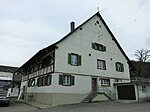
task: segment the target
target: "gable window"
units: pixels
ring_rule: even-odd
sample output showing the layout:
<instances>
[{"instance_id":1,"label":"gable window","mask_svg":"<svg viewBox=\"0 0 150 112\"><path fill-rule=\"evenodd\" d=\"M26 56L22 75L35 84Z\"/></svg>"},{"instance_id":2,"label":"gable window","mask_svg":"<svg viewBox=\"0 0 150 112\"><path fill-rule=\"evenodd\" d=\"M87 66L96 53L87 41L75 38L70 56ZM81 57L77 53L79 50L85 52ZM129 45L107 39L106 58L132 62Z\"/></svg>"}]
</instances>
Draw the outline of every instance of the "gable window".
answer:
<instances>
[{"instance_id":1,"label":"gable window","mask_svg":"<svg viewBox=\"0 0 150 112\"><path fill-rule=\"evenodd\" d=\"M106 50L106 46L105 46L101 44L96 43L92 43L92 48L99 51L105 52Z\"/></svg>"},{"instance_id":2,"label":"gable window","mask_svg":"<svg viewBox=\"0 0 150 112\"><path fill-rule=\"evenodd\" d=\"M110 79L101 79L101 86L108 86L106 87L110 86Z\"/></svg>"},{"instance_id":3,"label":"gable window","mask_svg":"<svg viewBox=\"0 0 150 112\"><path fill-rule=\"evenodd\" d=\"M72 53L69 53L68 56L68 64L75 66L81 66L81 55L76 54Z\"/></svg>"},{"instance_id":4,"label":"gable window","mask_svg":"<svg viewBox=\"0 0 150 112\"><path fill-rule=\"evenodd\" d=\"M65 86L70 86L75 84L75 80L74 76L68 75L59 75L59 84Z\"/></svg>"},{"instance_id":5,"label":"gable window","mask_svg":"<svg viewBox=\"0 0 150 112\"><path fill-rule=\"evenodd\" d=\"M106 64L105 60L99 60L98 58L97 63L97 69L106 70Z\"/></svg>"},{"instance_id":6,"label":"gable window","mask_svg":"<svg viewBox=\"0 0 150 112\"><path fill-rule=\"evenodd\" d=\"M115 64L116 68L116 71L120 72L124 72L124 65L121 63L120 62L116 62Z\"/></svg>"}]
</instances>

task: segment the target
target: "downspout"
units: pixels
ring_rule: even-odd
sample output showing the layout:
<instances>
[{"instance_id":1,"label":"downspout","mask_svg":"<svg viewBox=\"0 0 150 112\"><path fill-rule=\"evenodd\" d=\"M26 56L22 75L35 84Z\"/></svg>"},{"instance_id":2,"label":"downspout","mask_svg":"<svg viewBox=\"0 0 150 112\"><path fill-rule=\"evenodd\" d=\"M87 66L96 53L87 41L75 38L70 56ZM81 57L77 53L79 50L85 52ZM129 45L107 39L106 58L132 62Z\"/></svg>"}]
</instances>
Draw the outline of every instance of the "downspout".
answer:
<instances>
[{"instance_id":1,"label":"downspout","mask_svg":"<svg viewBox=\"0 0 150 112\"><path fill-rule=\"evenodd\" d=\"M137 83L137 91L138 103L140 101L139 98L139 88Z\"/></svg>"}]
</instances>

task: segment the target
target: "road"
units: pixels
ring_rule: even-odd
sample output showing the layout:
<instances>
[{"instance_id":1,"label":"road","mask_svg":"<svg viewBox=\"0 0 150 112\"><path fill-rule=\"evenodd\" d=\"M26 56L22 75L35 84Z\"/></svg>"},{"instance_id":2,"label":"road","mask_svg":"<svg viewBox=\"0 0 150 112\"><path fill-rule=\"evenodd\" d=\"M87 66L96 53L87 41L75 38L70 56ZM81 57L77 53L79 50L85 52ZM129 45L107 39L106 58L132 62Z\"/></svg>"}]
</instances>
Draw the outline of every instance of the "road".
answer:
<instances>
[{"instance_id":1,"label":"road","mask_svg":"<svg viewBox=\"0 0 150 112\"><path fill-rule=\"evenodd\" d=\"M80 104L68 105L60 106L49 108L42 109L38 109L34 107L21 103L12 102L9 107L0 107L0 112L149 112L150 110L150 102L134 103L123 103L111 101L107 102L103 102L91 103Z\"/></svg>"}]
</instances>

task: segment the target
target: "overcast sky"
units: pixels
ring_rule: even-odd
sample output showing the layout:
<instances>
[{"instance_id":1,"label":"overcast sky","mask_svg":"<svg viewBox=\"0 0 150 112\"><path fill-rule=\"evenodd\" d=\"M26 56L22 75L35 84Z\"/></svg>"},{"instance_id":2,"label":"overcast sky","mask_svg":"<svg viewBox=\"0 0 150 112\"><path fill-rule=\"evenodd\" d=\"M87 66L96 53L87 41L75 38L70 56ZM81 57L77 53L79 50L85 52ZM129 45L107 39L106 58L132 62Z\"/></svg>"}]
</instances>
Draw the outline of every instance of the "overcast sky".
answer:
<instances>
[{"instance_id":1,"label":"overcast sky","mask_svg":"<svg viewBox=\"0 0 150 112\"><path fill-rule=\"evenodd\" d=\"M65 36L69 31L69 25L71 21L75 21L77 26L84 22L86 20L93 15L99 10L102 16L120 44L129 58L131 59L135 59L134 52L138 49L144 48L149 50L150 46L150 0L0 0L0 65L16 66L20 66L24 63L30 58L37 52L41 49L55 42Z\"/></svg>"}]
</instances>

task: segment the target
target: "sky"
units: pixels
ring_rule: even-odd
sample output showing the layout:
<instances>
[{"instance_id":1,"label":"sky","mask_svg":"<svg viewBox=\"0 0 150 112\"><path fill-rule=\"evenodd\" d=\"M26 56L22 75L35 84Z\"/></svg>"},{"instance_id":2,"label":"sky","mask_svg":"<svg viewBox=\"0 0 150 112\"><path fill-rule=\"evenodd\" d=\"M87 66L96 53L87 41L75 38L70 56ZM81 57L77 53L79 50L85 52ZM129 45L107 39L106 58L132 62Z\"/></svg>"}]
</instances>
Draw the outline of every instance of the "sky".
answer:
<instances>
[{"instance_id":1,"label":"sky","mask_svg":"<svg viewBox=\"0 0 150 112\"><path fill-rule=\"evenodd\" d=\"M0 0L0 65L15 66L19 67L22 65L36 53L40 50L59 40L71 31L69 26L71 21L75 22L77 27L97 12L99 11L102 16L112 32L115 36L118 41L127 55L133 61L135 58L134 54L136 50L138 50L142 48L146 49L150 49L150 30L149 32L150 26L150 1L146 0Z\"/></svg>"}]
</instances>

